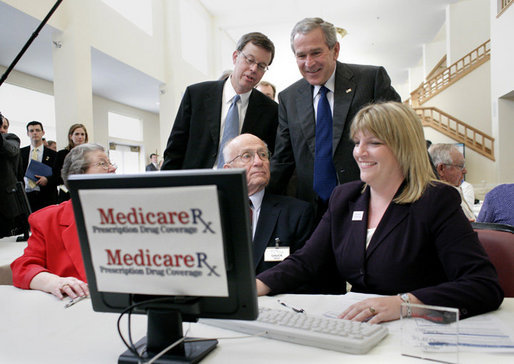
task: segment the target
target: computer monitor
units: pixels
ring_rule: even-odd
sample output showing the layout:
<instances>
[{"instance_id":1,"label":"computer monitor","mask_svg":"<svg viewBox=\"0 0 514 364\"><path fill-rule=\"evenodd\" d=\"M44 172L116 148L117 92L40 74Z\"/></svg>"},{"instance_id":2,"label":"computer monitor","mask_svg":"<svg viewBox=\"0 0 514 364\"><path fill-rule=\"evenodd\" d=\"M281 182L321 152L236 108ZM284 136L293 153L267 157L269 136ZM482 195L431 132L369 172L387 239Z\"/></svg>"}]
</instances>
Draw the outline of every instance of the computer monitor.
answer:
<instances>
[{"instance_id":1,"label":"computer monitor","mask_svg":"<svg viewBox=\"0 0 514 364\"><path fill-rule=\"evenodd\" d=\"M122 312L134 304L133 312L148 315L147 336L135 346L146 345L146 358L150 358L176 340L182 338L182 321L196 322L198 318L243 319L254 320L258 314L254 267L252 259L251 234L245 171L241 169L203 170L169 171L128 175L74 175L69 177L69 185L88 284L94 310L104 312ZM217 340L184 342L164 357L171 361L197 362L215 347ZM129 350L120 356L120 362L138 362L138 356ZM165 362L162 356L159 362Z\"/></svg>"}]
</instances>

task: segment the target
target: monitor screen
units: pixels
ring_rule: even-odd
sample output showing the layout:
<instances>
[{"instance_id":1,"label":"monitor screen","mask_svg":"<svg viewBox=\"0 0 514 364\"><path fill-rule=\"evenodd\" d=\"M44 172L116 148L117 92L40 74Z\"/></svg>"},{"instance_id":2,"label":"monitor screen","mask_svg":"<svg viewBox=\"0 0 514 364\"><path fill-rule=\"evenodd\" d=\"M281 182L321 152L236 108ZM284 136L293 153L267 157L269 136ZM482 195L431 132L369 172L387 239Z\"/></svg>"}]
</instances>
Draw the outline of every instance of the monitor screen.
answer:
<instances>
[{"instance_id":1,"label":"monitor screen","mask_svg":"<svg viewBox=\"0 0 514 364\"><path fill-rule=\"evenodd\" d=\"M242 319L255 319L257 315L257 302L251 244L251 233L245 171L240 169L204 170L168 171L129 175L72 175L68 180L91 298L94 310L104 312L123 312L129 308L135 313L148 314L147 338L135 346L145 346L148 358L182 336L182 321L195 321L199 318ZM171 355L187 355L188 351L211 351L215 345L211 341L209 348L198 348L200 342L196 341L190 345L182 343ZM126 356L139 355L130 351ZM126 363L134 359L127 358Z\"/></svg>"}]
</instances>

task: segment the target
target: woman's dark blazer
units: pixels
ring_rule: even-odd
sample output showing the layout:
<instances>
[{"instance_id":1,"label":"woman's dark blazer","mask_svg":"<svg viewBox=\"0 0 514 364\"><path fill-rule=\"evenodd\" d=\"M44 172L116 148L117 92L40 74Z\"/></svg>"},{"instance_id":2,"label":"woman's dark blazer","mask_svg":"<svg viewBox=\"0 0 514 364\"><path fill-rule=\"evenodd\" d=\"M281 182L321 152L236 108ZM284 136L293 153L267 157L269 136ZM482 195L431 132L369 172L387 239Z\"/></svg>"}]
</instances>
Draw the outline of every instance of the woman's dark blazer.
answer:
<instances>
[{"instance_id":1,"label":"woman's dark blazer","mask_svg":"<svg viewBox=\"0 0 514 364\"><path fill-rule=\"evenodd\" d=\"M293 291L295 287L308 282L310 276L319 283L329 282L333 291L344 293L346 280L352 285L352 291L388 295L410 292L425 304L458 308L463 317L479 314L498 308L503 299L503 292L499 285L497 275L469 222L460 208L460 197L457 190L451 186L437 182L427 188L420 199L413 203L405 204L390 203L375 231L367 249L365 245L370 194L368 187L362 194L363 182L355 181L336 187L330 199L328 209L322 220L304 247L275 267L257 276L276 293Z\"/></svg>"}]
</instances>

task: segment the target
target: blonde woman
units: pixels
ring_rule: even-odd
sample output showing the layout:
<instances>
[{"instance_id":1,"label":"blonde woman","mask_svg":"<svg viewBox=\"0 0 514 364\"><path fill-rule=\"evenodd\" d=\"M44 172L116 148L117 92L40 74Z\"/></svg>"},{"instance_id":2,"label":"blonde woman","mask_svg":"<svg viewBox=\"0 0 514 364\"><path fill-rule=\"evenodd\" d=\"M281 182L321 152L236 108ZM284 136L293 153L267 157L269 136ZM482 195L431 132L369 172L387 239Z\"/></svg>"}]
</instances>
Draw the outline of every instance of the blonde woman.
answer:
<instances>
[{"instance_id":1,"label":"blonde woman","mask_svg":"<svg viewBox=\"0 0 514 364\"><path fill-rule=\"evenodd\" d=\"M359 167L361 181L352 182L336 187L330 198L328 210L304 247L273 268L257 276L257 286L259 295L290 292L300 285L327 282L332 293L345 293L345 282L352 284L352 291L385 295L378 298L369 298L353 305L340 314L340 318L375 323L399 319L402 302L454 307L459 308L462 318L497 309L503 300L503 292L499 285L496 273L471 226L461 209L459 193L452 186L436 181L429 161L421 123L414 111L410 107L394 102L369 105L360 110L353 120L350 133L355 145L353 155Z\"/></svg>"}]
</instances>

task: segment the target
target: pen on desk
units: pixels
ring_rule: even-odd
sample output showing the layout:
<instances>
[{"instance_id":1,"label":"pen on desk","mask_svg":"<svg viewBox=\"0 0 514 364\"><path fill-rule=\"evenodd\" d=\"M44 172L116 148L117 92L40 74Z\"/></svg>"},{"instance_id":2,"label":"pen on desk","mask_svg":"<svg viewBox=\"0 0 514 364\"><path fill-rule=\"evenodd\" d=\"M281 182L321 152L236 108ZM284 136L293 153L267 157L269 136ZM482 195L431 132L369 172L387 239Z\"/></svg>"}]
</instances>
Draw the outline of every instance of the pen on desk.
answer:
<instances>
[{"instance_id":1,"label":"pen on desk","mask_svg":"<svg viewBox=\"0 0 514 364\"><path fill-rule=\"evenodd\" d=\"M89 296L79 296L73 299L72 299L65 304L65 308L68 308L81 301L86 298L89 298Z\"/></svg>"},{"instance_id":2,"label":"pen on desk","mask_svg":"<svg viewBox=\"0 0 514 364\"><path fill-rule=\"evenodd\" d=\"M297 313L305 313L305 310L301 308L296 308L287 304L279 299L277 299L277 302L281 305L292 310Z\"/></svg>"}]
</instances>

